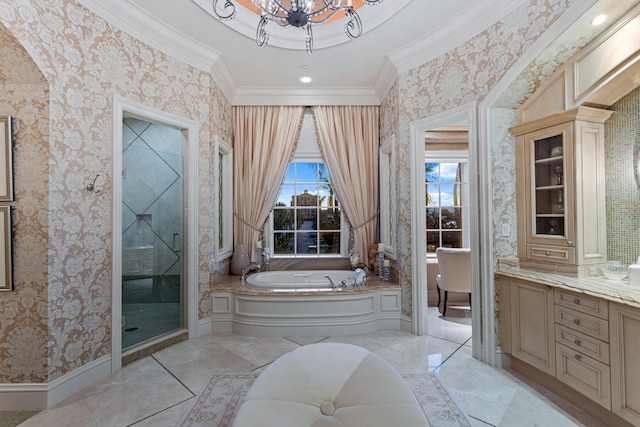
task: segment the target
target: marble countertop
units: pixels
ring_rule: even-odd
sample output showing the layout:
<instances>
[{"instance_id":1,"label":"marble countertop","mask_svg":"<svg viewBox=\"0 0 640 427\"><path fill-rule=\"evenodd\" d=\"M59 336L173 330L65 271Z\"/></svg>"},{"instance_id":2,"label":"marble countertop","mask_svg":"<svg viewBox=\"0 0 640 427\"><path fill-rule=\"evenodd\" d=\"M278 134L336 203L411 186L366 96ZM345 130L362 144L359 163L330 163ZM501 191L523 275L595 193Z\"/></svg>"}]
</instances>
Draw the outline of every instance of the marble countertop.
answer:
<instances>
[{"instance_id":1,"label":"marble countertop","mask_svg":"<svg viewBox=\"0 0 640 427\"><path fill-rule=\"evenodd\" d=\"M551 286L565 289L605 299L611 301L636 307L640 307L640 286L630 285L627 280L611 280L601 276L575 277L560 274L521 268L516 265L508 265L508 263L501 263L496 273L497 274L533 281Z\"/></svg>"},{"instance_id":2,"label":"marble countertop","mask_svg":"<svg viewBox=\"0 0 640 427\"><path fill-rule=\"evenodd\" d=\"M346 288L341 288L334 290L321 291L287 290L278 290L277 295L293 295L342 294L340 295L363 293L381 290L400 290L401 288L397 281L393 279L389 281L380 280L377 275L371 274L367 274L367 286L355 288L352 287ZM212 292L231 292L248 295L261 295L275 293L272 289L255 287L242 282L239 276L229 275L224 276L216 276L211 278L211 288Z\"/></svg>"}]
</instances>

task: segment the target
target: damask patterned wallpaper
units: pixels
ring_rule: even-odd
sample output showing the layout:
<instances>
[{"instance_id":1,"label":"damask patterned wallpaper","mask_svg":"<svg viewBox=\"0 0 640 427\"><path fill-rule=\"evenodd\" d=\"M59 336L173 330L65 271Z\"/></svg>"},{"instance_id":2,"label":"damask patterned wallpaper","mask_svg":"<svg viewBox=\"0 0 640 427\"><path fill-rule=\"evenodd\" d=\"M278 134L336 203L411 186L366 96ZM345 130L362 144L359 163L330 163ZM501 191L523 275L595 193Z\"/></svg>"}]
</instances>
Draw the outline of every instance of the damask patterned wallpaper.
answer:
<instances>
[{"instance_id":1,"label":"damask patterned wallpaper","mask_svg":"<svg viewBox=\"0 0 640 427\"><path fill-rule=\"evenodd\" d=\"M43 382L47 377L47 267L48 185L49 131L48 84L40 71L20 44L0 24L0 116L14 116L16 130L14 144L14 186L15 202L12 209L13 227L13 251L15 292L0 292L0 382Z\"/></svg>"},{"instance_id":2,"label":"damask patterned wallpaper","mask_svg":"<svg viewBox=\"0 0 640 427\"><path fill-rule=\"evenodd\" d=\"M397 189L399 210L397 247L401 249L398 261L399 274L402 287L402 313L406 316L412 315L411 252L411 211L402 207L411 207L410 176L410 146L409 123L434 115L474 101L481 102L522 55L567 9L574 2L570 0L532 0L501 21L442 56L400 75L397 82L389 92L382 104L381 137L396 133L398 166L397 171Z\"/></svg>"},{"instance_id":3,"label":"damask patterned wallpaper","mask_svg":"<svg viewBox=\"0 0 640 427\"><path fill-rule=\"evenodd\" d=\"M231 142L231 106L209 73L194 68L149 47L119 30L71 0L15 0L3 2L0 12L0 22L25 49L48 83L50 108L31 114L48 116L49 122L40 124L35 144L16 154L16 169L29 168L32 176L42 172L19 206L18 221L26 221L27 211L23 216L19 210L30 208L34 215L33 224L22 235L16 230L16 265L21 267L36 262L48 271L23 279L27 283L14 294L0 296L0 361L0 382L47 382L110 353L111 257L110 249L112 214L111 187L112 101L114 93L136 102L200 122L199 177L201 182L208 182L211 141L216 133ZM209 317L208 215L209 187L203 184L200 191L199 222L200 235L199 272L199 318ZM102 192L93 195L84 189L88 180L97 173L105 178ZM38 362L28 366L9 366L5 360L16 360L28 356ZM12 67L7 58L3 36L3 67ZM29 111L16 111L24 121L29 117ZM25 186L29 179L16 176L16 181ZM47 352L46 364L42 363L43 351ZM46 108L46 102L35 107ZM27 314L17 314L27 308Z\"/></svg>"}]
</instances>

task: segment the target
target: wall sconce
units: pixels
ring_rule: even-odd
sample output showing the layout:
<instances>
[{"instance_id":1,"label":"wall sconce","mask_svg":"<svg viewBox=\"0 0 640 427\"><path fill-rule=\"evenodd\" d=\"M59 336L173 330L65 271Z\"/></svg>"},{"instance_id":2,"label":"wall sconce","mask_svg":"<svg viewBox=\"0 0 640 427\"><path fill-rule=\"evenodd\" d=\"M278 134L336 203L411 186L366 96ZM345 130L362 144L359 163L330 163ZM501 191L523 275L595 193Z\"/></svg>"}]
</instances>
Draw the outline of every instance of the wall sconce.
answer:
<instances>
[{"instance_id":1,"label":"wall sconce","mask_svg":"<svg viewBox=\"0 0 640 427\"><path fill-rule=\"evenodd\" d=\"M97 174L92 183L87 184L86 189L91 192L93 193L97 193L101 191L101 190L97 188L96 182L98 178L101 175Z\"/></svg>"}]
</instances>

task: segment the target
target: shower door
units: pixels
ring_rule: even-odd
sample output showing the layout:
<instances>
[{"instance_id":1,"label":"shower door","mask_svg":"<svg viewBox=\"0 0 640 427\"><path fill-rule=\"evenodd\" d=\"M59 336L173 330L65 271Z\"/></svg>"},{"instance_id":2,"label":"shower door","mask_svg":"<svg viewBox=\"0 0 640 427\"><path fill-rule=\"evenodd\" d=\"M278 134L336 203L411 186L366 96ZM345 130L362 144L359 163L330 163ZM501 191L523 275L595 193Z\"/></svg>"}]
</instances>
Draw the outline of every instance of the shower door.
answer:
<instances>
[{"instance_id":1,"label":"shower door","mask_svg":"<svg viewBox=\"0 0 640 427\"><path fill-rule=\"evenodd\" d=\"M183 251L184 222L183 215L183 148L185 141L181 131L171 127L133 118L123 118L122 185L122 351L131 350L184 328Z\"/></svg>"}]
</instances>

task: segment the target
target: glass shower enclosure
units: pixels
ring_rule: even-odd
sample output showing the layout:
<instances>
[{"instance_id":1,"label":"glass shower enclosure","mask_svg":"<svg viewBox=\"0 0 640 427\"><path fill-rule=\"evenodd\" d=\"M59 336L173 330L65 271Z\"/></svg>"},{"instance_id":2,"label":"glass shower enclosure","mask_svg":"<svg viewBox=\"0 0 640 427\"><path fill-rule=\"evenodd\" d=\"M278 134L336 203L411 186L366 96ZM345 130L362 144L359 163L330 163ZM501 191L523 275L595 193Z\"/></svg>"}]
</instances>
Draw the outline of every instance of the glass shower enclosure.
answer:
<instances>
[{"instance_id":1,"label":"glass shower enclosure","mask_svg":"<svg viewBox=\"0 0 640 427\"><path fill-rule=\"evenodd\" d=\"M122 227L122 351L134 349L184 328L184 299L183 242L184 230L183 150L184 138L180 130L171 127L134 118L123 118Z\"/></svg>"}]
</instances>

